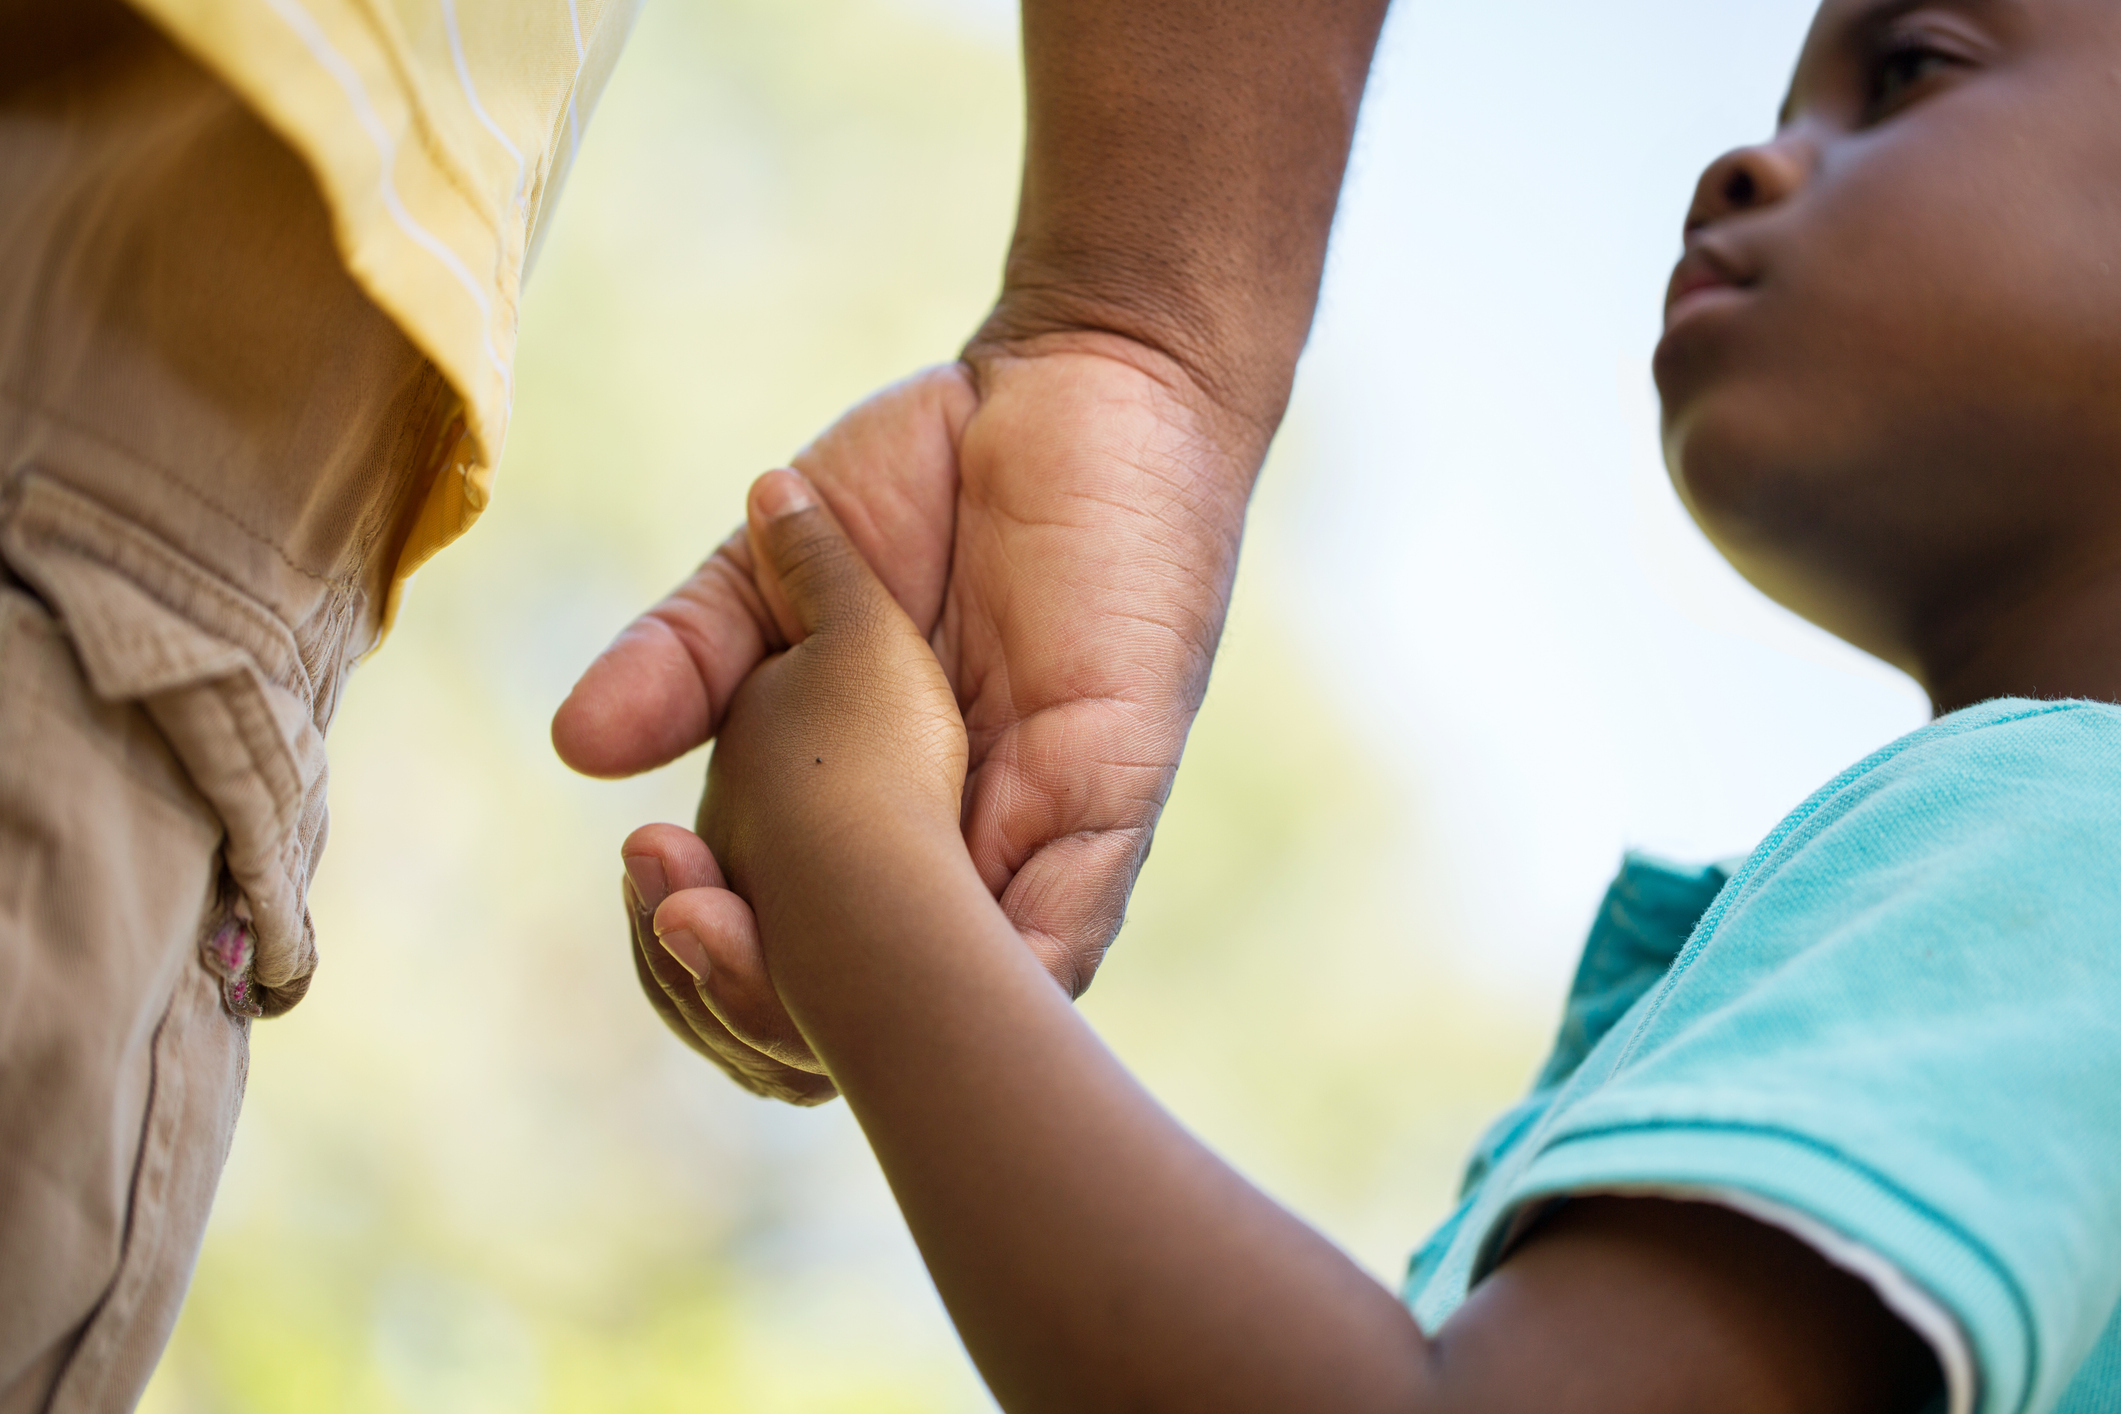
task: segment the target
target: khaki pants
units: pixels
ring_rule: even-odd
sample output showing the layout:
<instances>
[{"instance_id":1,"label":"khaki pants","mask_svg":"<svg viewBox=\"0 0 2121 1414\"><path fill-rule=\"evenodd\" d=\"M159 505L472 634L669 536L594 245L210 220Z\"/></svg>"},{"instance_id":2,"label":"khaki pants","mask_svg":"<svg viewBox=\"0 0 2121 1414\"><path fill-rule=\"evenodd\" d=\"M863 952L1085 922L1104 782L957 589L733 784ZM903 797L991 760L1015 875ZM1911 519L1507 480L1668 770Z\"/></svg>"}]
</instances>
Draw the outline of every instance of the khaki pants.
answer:
<instances>
[{"instance_id":1,"label":"khaki pants","mask_svg":"<svg viewBox=\"0 0 2121 1414\"><path fill-rule=\"evenodd\" d=\"M442 380L350 281L335 258L326 213L302 164L213 80L114 0L0 0L0 1412L125 1410L135 1404L175 1321L241 1102L251 1018L291 1007L306 988L315 958L303 897L325 835L323 737L351 659L372 642L395 554L454 430L455 402Z\"/></svg>"}]
</instances>

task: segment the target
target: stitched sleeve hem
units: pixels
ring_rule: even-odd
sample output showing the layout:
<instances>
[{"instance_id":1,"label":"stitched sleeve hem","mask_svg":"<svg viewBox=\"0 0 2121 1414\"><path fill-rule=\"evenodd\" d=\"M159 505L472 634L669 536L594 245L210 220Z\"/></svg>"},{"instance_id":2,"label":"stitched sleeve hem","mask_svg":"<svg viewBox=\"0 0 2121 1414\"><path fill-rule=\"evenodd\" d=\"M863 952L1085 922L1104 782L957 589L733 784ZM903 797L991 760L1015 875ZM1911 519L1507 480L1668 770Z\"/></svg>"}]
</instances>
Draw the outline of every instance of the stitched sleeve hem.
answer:
<instances>
[{"instance_id":1,"label":"stitched sleeve hem","mask_svg":"<svg viewBox=\"0 0 2121 1414\"><path fill-rule=\"evenodd\" d=\"M1675 1190L1742 1196L1805 1219L1881 1262L1950 1315L1974 1360L1976 1414L2020 1414L2041 1382L2041 1351L2029 1304L2008 1271L1979 1242L1947 1217L1859 1162L1792 1133L1750 1126L1673 1122L1555 1135L1511 1186L1498 1218L1483 1238L1475 1279L1498 1261L1517 1216L1553 1200L1595 1192Z\"/></svg>"}]
</instances>

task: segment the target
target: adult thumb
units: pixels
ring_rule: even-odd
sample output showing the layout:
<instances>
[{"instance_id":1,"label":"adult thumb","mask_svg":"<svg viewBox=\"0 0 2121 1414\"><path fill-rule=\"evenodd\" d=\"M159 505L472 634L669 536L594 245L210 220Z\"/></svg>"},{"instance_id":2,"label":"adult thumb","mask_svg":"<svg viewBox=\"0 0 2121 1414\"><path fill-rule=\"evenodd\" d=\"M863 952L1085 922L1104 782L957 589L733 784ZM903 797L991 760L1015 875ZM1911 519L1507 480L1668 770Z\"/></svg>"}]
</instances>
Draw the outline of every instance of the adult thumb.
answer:
<instances>
[{"instance_id":1,"label":"adult thumb","mask_svg":"<svg viewBox=\"0 0 2121 1414\"><path fill-rule=\"evenodd\" d=\"M747 527L759 588L785 641L792 645L833 626L896 607L894 602L810 483L794 470L780 469L766 473L753 484L747 502Z\"/></svg>"}]
</instances>

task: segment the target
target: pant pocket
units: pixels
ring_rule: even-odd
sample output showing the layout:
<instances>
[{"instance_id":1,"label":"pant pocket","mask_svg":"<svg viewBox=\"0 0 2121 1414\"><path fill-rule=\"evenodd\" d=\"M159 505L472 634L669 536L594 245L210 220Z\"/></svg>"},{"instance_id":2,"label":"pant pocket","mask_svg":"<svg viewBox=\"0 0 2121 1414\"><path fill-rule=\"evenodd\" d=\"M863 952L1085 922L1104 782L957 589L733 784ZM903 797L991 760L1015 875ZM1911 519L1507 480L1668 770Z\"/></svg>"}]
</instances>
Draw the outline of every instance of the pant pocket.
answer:
<instances>
[{"instance_id":1,"label":"pant pocket","mask_svg":"<svg viewBox=\"0 0 2121 1414\"><path fill-rule=\"evenodd\" d=\"M8 1153L0 1168L0 1411L129 1408L172 1326L232 1132L247 1052L248 1021L229 1014L199 954L203 924L218 893L221 823L143 706L102 700L90 687L71 643L46 607L14 587L0 587L0 1142Z\"/></svg>"},{"instance_id":2,"label":"pant pocket","mask_svg":"<svg viewBox=\"0 0 2121 1414\"><path fill-rule=\"evenodd\" d=\"M291 1008L305 994L317 960L305 896L326 831L324 739L313 718L314 689L289 630L269 611L169 545L53 480L31 473L22 477L0 535L0 553L62 623L94 695L107 704L136 703L148 714L223 827L225 864L239 889L246 927L215 952L232 1010L271 1017Z\"/></svg>"}]
</instances>

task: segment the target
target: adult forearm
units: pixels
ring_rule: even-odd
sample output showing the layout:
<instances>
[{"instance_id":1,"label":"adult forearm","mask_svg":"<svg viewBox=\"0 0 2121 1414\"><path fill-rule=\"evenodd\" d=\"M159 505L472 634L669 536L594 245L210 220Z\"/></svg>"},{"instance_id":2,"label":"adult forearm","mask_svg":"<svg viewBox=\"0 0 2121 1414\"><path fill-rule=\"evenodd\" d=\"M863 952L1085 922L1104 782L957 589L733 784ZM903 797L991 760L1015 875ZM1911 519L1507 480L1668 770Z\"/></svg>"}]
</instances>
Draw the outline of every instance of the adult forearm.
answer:
<instances>
[{"instance_id":1,"label":"adult forearm","mask_svg":"<svg viewBox=\"0 0 2121 1414\"><path fill-rule=\"evenodd\" d=\"M1021 204L1000 304L975 347L1056 332L1117 333L1171 358L1229 413L1272 430L1284 407L1295 360L1307 336L1350 141L1387 0L1022 0L1029 128Z\"/></svg>"},{"instance_id":2,"label":"adult forearm","mask_svg":"<svg viewBox=\"0 0 2121 1414\"><path fill-rule=\"evenodd\" d=\"M937 891L932 867L884 867L858 888L791 890L763 915L776 982L868 1134L961 1333L1006 1410L1213 1409L1229 1414L1301 1408L1420 1411L1425 1349L1419 1330L1393 1297L1313 1231L1267 1199L1185 1133L1125 1073L1018 942L967 866L953 891Z\"/></svg>"}]
</instances>

